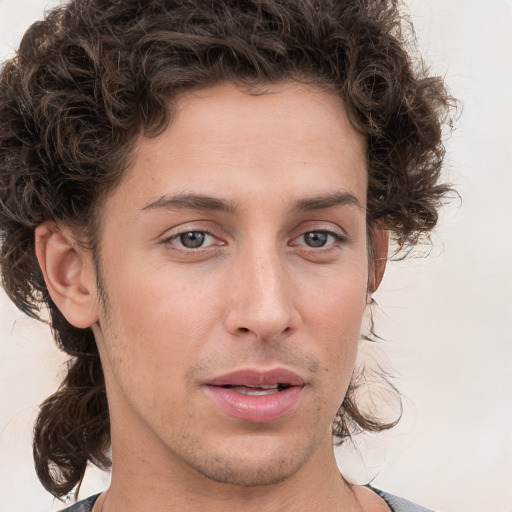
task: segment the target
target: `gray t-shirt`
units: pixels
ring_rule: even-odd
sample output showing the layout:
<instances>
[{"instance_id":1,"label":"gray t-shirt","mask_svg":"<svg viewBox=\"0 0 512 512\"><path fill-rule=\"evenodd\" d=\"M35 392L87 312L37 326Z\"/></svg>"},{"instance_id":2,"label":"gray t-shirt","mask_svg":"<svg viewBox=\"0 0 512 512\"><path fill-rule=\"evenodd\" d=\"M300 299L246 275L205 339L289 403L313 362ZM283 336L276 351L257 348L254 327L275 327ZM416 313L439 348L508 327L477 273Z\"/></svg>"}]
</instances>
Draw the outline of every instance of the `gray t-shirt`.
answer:
<instances>
[{"instance_id":1,"label":"gray t-shirt","mask_svg":"<svg viewBox=\"0 0 512 512\"><path fill-rule=\"evenodd\" d=\"M434 512L434 510L423 507L403 498L398 497L371 487L370 488L386 501L392 512ZM60 512L91 512L93 506L96 500L100 496L98 495L92 496L65 509Z\"/></svg>"},{"instance_id":2,"label":"gray t-shirt","mask_svg":"<svg viewBox=\"0 0 512 512\"><path fill-rule=\"evenodd\" d=\"M385 492L370 486L367 486L386 501L392 512L434 512L433 510L419 505L405 499Z\"/></svg>"}]
</instances>

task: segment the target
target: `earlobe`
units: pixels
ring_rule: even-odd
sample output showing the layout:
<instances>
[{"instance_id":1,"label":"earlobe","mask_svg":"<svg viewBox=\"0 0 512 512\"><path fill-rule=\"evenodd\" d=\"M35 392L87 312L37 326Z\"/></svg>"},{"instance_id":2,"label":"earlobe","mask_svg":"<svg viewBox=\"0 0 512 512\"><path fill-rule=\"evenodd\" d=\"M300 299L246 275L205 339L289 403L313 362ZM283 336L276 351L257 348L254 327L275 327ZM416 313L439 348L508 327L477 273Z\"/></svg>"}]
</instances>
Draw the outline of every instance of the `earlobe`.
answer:
<instances>
[{"instance_id":1,"label":"earlobe","mask_svg":"<svg viewBox=\"0 0 512 512\"><path fill-rule=\"evenodd\" d=\"M373 260L370 266L370 271L368 287L368 293L371 295L377 290L383 278L387 262L389 245L389 230L381 229L375 229L371 239L372 246Z\"/></svg>"},{"instance_id":2,"label":"earlobe","mask_svg":"<svg viewBox=\"0 0 512 512\"><path fill-rule=\"evenodd\" d=\"M94 269L89 253L84 249L78 248L76 243L70 231L45 222L35 229L35 246L36 254L47 288L54 303L69 322L77 328L88 328L97 322Z\"/></svg>"}]
</instances>

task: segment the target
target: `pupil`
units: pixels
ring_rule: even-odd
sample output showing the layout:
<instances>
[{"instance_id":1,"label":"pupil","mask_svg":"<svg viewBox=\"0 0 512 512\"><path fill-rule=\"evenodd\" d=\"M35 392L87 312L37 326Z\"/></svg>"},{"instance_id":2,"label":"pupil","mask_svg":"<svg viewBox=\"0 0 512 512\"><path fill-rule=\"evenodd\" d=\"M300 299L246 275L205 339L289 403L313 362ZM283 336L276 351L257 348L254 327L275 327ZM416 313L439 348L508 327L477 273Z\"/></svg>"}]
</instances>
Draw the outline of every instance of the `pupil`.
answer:
<instances>
[{"instance_id":1,"label":"pupil","mask_svg":"<svg viewBox=\"0 0 512 512\"><path fill-rule=\"evenodd\" d=\"M180 235L180 241L182 245L188 248L197 248L201 246L204 242L205 234L201 232L196 231L194 232L188 232Z\"/></svg>"},{"instance_id":2,"label":"pupil","mask_svg":"<svg viewBox=\"0 0 512 512\"><path fill-rule=\"evenodd\" d=\"M324 232L309 232L304 235L304 238L307 245L311 247L323 247L327 242L328 234Z\"/></svg>"}]
</instances>

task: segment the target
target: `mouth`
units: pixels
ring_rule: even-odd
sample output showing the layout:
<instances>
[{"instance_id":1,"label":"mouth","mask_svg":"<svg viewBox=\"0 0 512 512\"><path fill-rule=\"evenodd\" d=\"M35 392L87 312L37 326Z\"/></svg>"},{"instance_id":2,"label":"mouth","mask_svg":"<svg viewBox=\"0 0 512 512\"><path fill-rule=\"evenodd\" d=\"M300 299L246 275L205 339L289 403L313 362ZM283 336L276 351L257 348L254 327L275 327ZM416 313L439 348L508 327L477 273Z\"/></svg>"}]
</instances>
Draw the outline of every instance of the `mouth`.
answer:
<instances>
[{"instance_id":1,"label":"mouth","mask_svg":"<svg viewBox=\"0 0 512 512\"><path fill-rule=\"evenodd\" d=\"M206 384L206 390L215 403L226 414L236 419L251 422L271 422L288 415L296 410L304 391L305 383L303 379L295 373L283 368L278 368L267 371L249 370L240 370L216 378Z\"/></svg>"},{"instance_id":2,"label":"mouth","mask_svg":"<svg viewBox=\"0 0 512 512\"><path fill-rule=\"evenodd\" d=\"M288 384L280 384L269 385L253 386L246 385L242 386L233 385L221 386L226 389L230 389L235 392L245 395L250 396L265 396L274 394L282 391L289 388L291 386Z\"/></svg>"}]
</instances>

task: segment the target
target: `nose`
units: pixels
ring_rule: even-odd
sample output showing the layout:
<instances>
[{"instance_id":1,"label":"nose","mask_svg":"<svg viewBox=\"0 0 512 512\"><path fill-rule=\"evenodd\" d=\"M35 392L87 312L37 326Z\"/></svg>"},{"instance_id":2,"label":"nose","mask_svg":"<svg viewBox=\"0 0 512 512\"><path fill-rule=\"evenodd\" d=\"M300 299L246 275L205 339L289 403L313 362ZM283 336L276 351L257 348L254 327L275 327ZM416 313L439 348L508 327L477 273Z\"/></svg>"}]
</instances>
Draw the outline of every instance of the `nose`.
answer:
<instances>
[{"instance_id":1,"label":"nose","mask_svg":"<svg viewBox=\"0 0 512 512\"><path fill-rule=\"evenodd\" d=\"M237 337L252 338L265 342L280 340L288 336L297 328L300 318L295 305L293 289L293 281L287 274L278 254L269 250L262 250L249 254L241 255L234 271L231 275L229 285L230 304L226 319L226 327L229 332Z\"/></svg>"}]
</instances>

